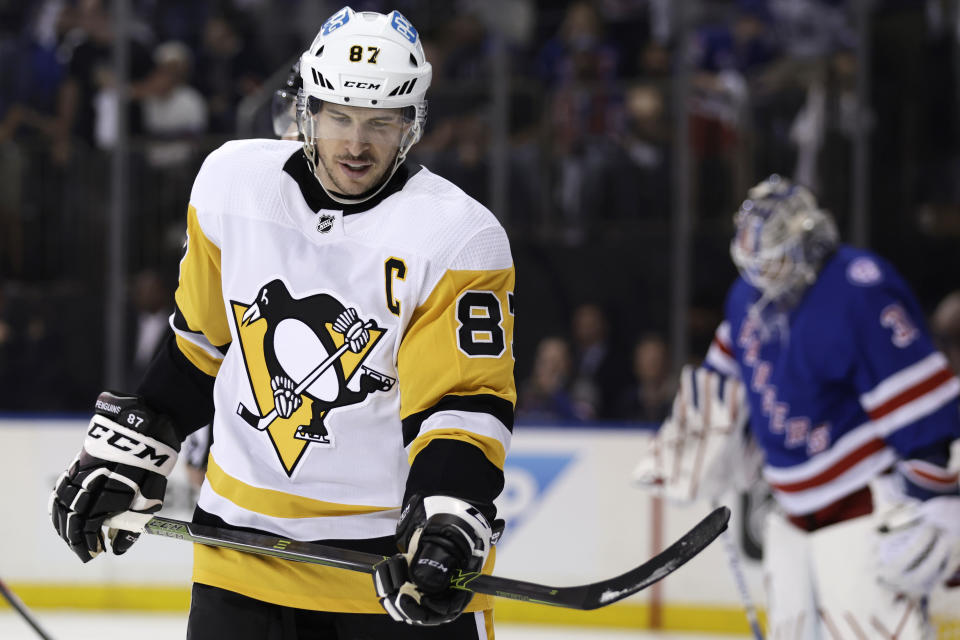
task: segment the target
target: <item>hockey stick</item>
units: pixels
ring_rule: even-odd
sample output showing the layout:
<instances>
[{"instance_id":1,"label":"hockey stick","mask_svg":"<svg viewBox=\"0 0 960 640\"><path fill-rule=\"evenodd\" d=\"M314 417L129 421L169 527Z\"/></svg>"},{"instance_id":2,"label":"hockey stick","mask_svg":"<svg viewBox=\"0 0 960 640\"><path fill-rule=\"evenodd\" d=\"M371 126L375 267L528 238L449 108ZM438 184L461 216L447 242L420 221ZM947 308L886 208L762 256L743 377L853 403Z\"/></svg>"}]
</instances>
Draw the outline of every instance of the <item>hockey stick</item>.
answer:
<instances>
[{"instance_id":1,"label":"hockey stick","mask_svg":"<svg viewBox=\"0 0 960 640\"><path fill-rule=\"evenodd\" d=\"M755 606L747 586L736 544L729 528L721 534L722 542L727 558L729 567L733 576L754 640L765 640L759 622ZM718 502L714 499L711 506L718 507Z\"/></svg>"},{"instance_id":2,"label":"hockey stick","mask_svg":"<svg viewBox=\"0 0 960 640\"><path fill-rule=\"evenodd\" d=\"M337 360L342 356L349 347L349 342L345 339L344 344L315 367L293 390L293 395L298 396L311 385ZM262 417L249 409L241 402L236 410L239 416L251 426L261 431L266 430L278 416L276 406L269 413ZM376 323L371 320L363 325L364 329L370 329L375 327Z\"/></svg>"},{"instance_id":3,"label":"hockey stick","mask_svg":"<svg viewBox=\"0 0 960 640\"><path fill-rule=\"evenodd\" d=\"M716 509L672 545L646 562L618 576L590 584L564 587L555 587L497 576L474 573L461 574L450 579L452 588L504 598L574 609L589 610L612 604L645 588L667 576L707 547L727 526L731 512L726 506ZM127 512L107 520L107 526L173 538L206 545L372 574L375 565L384 560L384 556L305 542L293 541L275 536L200 525L166 518Z\"/></svg>"},{"instance_id":4,"label":"hockey stick","mask_svg":"<svg viewBox=\"0 0 960 640\"><path fill-rule=\"evenodd\" d=\"M0 593L9 603L43 640L53 640L51 636L41 627L39 623L27 607L13 591L9 589L4 582L0 579Z\"/></svg>"}]
</instances>

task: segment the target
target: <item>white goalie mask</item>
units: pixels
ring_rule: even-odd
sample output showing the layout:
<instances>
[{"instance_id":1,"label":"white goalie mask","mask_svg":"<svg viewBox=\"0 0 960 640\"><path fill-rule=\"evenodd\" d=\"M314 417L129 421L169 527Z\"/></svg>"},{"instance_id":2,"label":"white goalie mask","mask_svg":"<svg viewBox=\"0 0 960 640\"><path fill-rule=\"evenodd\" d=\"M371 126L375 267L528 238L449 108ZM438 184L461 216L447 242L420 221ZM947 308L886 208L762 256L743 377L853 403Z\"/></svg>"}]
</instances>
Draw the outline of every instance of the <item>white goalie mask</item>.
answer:
<instances>
[{"instance_id":1,"label":"white goalie mask","mask_svg":"<svg viewBox=\"0 0 960 640\"><path fill-rule=\"evenodd\" d=\"M417 31L401 13L356 12L349 7L344 7L325 22L308 50L300 58L303 106L300 116L300 132L304 138L304 150L315 175L323 162L322 145L343 143L348 137L361 145L376 145L375 149L395 149L391 158L377 158L387 163L386 169L371 188L361 194L347 193L321 185L334 200L343 203L357 203L372 197L388 182L411 148L422 137L426 116L426 92L432 80L432 66L426 60ZM332 120L323 113L325 109L340 116ZM350 115L350 123L343 116Z\"/></svg>"},{"instance_id":2,"label":"white goalie mask","mask_svg":"<svg viewBox=\"0 0 960 640\"><path fill-rule=\"evenodd\" d=\"M815 197L807 188L774 174L751 189L734 217L735 233L730 248L732 259L744 279L763 294L758 309L773 301L792 303L814 281L823 262L834 250L838 242L838 232L832 216L818 207Z\"/></svg>"}]
</instances>

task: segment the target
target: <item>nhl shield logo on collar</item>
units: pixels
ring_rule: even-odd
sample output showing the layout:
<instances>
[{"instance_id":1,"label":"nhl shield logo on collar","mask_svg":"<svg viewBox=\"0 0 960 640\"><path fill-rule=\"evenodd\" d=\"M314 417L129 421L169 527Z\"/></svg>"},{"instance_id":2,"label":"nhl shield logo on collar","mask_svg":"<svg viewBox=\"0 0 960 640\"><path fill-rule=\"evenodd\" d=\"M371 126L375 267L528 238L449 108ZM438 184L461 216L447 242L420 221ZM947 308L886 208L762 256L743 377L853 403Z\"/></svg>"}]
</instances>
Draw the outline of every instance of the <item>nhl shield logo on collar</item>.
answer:
<instances>
[{"instance_id":1,"label":"nhl shield logo on collar","mask_svg":"<svg viewBox=\"0 0 960 640\"><path fill-rule=\"evenodd\" d=\"M335 219L334 216L328 214L324 214L319 217L317 225L317 231L321 233L327 233L333 228Z\"/></svg>"}]
</instances>

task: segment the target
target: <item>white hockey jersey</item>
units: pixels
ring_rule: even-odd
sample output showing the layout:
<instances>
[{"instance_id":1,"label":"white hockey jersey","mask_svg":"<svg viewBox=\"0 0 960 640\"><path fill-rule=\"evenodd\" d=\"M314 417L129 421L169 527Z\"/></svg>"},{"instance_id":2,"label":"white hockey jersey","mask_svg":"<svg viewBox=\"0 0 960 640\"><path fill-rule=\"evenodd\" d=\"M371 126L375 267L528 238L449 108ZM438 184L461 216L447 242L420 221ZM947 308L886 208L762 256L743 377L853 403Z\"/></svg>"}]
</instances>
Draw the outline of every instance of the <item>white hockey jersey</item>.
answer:
<instances>
[{"instance_id":1,"label":"white hockey jersey","mask_svg":"<svg viewBox=\"0 0 960 640\"><path fill-rule=\"evenodd\" d=\"M510 442L515 392L512 349L514 271L506 233L492 214L451 183L425 169L414 170L403 186L364 211L312 210L296 181L283 167L300 149L295 141L251 140L228 143L209 156L195 180L188 215L188 243L181 270L173 324L179 349L195 367L215 377L213 443L198 506L234 526L266 530L295 540L362 539L391 536L395 530L410 464L428 443L441 438L472 444L501 471ZM382 613L368 575L196 546L194 580L284 605L318 610ZM336 318L351 308L363 322L367 340L358 352L351 349ZM283 419L275 409L275 395L295 398L293 415ZM476 597L470 610L489 607L489 598Z\"/></svg>"}]
</instances>

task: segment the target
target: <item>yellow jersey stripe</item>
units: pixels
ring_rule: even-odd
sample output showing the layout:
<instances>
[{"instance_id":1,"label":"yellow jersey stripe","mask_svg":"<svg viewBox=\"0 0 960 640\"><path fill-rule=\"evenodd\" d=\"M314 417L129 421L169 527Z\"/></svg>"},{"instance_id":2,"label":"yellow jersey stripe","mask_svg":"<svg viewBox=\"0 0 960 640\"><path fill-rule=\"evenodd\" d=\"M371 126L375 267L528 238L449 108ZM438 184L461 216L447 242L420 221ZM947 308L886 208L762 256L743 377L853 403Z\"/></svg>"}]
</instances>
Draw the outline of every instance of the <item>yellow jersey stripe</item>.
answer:
<instances>
[{"instance_id":1,"label":"yellow jersey stripe","mask_svg":"<svg viewBox=\"0 0 960 640\"><path fill-rule=\"evenodd\" d=\"M480 449L486 458L499 469L504 469L506 451L502 442L492 438L456 429L447 429L441 428L430 430L418 437L411 443L408 454L408 461L412 464L416 455L432 441L436 439L447 439L458 440L472 445Z\"/></svg>"},{"instance_id":2,"label":"yellow jersey stripe","mask_svg":"<svg viewBox=\"0 0 960 640\"><path fill-rule=\"evenodd\" d=\"M399 508L395 506L387 507L341 504L308 498L279 491L252 486L226 473L210 455L208 458L207 481L213 491L243 509L270 517L295 519L306 518L357 515L379 512Z\"/></svg>"},{"instance_id":3,"label":"yellow jersey stripe","mask_svg":"<svg viewBox=\"0 0 960 640\"><path fill-rule=\"evenodd\" d=\"M200 225L196 209L191 204L188 208L187 223L187 250L181 262L179 283L175 295L175 301L190 331L203 334L211 345L225 345L231 342L231 335L222 295L221 280L221 250L204 233ZM191 353L184 352L189 358Z\"/></svg>"}]
</instances>

